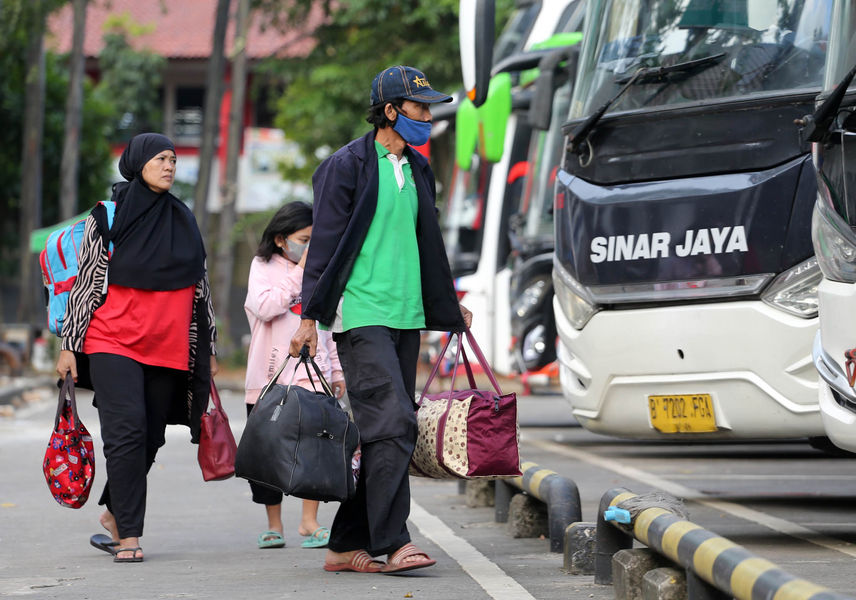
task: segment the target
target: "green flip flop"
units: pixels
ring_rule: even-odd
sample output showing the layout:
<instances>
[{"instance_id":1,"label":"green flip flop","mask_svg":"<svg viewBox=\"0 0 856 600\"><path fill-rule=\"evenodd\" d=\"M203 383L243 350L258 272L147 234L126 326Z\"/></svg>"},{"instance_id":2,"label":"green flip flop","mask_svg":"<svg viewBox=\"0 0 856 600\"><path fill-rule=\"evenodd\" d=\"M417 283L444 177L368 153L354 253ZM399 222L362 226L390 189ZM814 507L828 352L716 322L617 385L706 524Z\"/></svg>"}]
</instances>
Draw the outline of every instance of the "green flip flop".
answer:
<instances>
[{"instance_id":1,"label":"green flip flop","mask_svg":"<svg viewBox=\"0 0 856 600\"><path fill-rule=\"evenodd\" d=\"M281 548L286 545L282 534L276 531L270 530L259 534L258 539L258 546L260 549L277 548Z\"/></svg>"},{"instance_id":2,"label":"green flip flop","mask_svg":"<svg viewBox=\"0 0 856 600\"><path fill-rule=\"evenodd\" d=\"M307 536L301 544L301 548L318 548L327 547L330 533L328 528L322 526L318 528L309 536Z\"/></svg>"}]
</instances>

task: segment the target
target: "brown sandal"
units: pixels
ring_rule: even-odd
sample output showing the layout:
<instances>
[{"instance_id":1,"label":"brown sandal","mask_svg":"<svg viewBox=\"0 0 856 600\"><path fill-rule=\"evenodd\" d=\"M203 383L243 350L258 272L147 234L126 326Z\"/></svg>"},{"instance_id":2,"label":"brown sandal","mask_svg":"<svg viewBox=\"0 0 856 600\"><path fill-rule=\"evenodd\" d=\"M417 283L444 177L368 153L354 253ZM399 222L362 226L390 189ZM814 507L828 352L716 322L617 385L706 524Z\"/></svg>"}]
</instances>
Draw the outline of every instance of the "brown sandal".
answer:
<instances>
[{"instance_id":1,"label":"brown sandal","mask_svg":"<svg viewBox=\"0 0 856 600\"><path fill-rule=\"evenodd\" d=\"M388 561L386 565L379 570L383 573L394 573L423 568L436 564L436 561L430 558L425 552L419 550L414 544L409 543L389 555ZM408 557L420 556L424 559L414 561L404 562Z\"/></svg>"},{"instance_id":2,"label":"brown sandal","mask_svg":"<svg viewBox=\"0 0 856 600\"><path fill-rule=\"evenodd\" d=\"M376 573L380 572L385 564L381 561L374 560L365 550L360 550L353 554L349 562L341 563L333 563L325 562L324 567L325 571L333 572L348 571L366 573Z\"/></svg>"}]
</instances>

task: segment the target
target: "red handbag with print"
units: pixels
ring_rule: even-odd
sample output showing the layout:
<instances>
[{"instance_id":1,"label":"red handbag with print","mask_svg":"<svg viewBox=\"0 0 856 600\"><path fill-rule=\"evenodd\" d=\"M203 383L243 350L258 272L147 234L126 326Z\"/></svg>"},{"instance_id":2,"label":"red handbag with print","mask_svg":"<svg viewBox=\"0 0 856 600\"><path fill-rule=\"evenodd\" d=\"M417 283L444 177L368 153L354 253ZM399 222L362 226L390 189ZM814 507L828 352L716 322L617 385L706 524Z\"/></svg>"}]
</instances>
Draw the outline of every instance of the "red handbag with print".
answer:
<instances>
[{"instance_id":1,"label":"red handbag with print","mask_svg":"<svg viewBox=\"0 0 856 600\"><path fill-rule=\"evenodd\" d=\"M60 391L54 430L51 436L43 461L43 470L49 488L55 500L62 506L73 508L81 508L88 498L94 478L95 470L95 456L92 438L88 431L79 418L77 413L74 382L69 372Z\"/></svg>"}]
</instances>

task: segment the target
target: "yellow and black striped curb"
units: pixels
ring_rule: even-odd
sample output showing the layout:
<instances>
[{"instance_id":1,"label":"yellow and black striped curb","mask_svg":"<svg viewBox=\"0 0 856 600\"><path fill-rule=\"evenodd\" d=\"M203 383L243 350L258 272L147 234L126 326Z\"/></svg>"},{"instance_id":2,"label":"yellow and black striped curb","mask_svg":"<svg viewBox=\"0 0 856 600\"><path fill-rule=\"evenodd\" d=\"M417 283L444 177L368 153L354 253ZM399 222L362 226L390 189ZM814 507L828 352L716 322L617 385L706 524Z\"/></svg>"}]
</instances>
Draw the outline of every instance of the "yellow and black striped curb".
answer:
<instances>
[{"instance_id":1,"label":"yellow and black striped curb","mask_svg":"<svg viewBox=\"0 0 856 600\"><path fill-rule=\"evenodd\" d=\"M512 494L507 486L513 486L534 497L547 505L549 534L552 552L563 552L565 530L570 523L581 521L581 506L578 488L573 481L551 470L543 468L533 462L526 461L521 464L522 475L514 478L500 479L496 480L495 499L496 521L505 522L508 517L508 508Z\"/></svg>"},{"instance_id":2,"label":"yellow and black striped curb","mask_svg":"<svg viewBox=\"0 0 856 600\"><path fill-rule=\"evenodd\" d=\"M603 511L637 495L617 487L606 493L601 500L597 528L598 569L603 567L605 555L632 546L632 537L693 573L722 592L738 600L855 600L850 596L846 596L788 573L769 561L754 555L744 548L659 506L643 509L631 515L631 524L625 525L604 521ZM609 529L631 539L621 540L609 534ZM601 529L606 534L601 541ZM610 548L618 546L610 553Z\"/></svg>"}]
</instances>

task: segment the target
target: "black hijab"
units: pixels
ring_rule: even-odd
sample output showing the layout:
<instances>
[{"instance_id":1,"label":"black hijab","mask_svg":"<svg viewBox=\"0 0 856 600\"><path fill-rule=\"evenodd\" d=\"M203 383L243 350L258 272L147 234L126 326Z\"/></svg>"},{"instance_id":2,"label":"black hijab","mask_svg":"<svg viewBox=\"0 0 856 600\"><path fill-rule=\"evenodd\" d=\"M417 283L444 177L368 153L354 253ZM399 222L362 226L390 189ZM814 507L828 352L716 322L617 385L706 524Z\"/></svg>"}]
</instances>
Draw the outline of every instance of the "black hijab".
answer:
<instances>
[{"instance_id":1,"label":"black hijab","mask_svg":"<svg viewBox=\"0 0 856 600\"><path fill-rule=\"evenodd\" d=\"M140 289L157 290L177 290L193 285L203 277L205 253L202 238L193 215L189 208L169 192L158 193L150 189L142 177L142 170L146 163L163 150L174 150L174 144L162 134L146 133L132 138L119 159L119 172L128 181L114 184L112 200L117 202L114 223L104 237L115 244L108 268L108 283ZM103 234L106 230L106 210L100 203L92 212Z\"/></svg>"}]
</instances>

